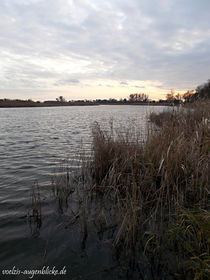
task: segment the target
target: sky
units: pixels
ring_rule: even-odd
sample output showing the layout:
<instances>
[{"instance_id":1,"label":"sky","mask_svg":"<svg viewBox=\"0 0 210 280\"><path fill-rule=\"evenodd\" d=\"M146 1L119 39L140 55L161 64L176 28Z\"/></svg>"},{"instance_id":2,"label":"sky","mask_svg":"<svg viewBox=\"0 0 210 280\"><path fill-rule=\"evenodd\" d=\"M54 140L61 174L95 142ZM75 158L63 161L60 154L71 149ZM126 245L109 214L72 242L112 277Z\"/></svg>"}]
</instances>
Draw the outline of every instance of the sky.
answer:
<instances>
[{"instance_id":1,"label":"sky","mask_svg":"<svg viewBox=\"0 0 210 280\"><path fill-rule=\"evenodd\" d=\"M53 100L57 97L62 95L68 100L83 99L126 98L133 93L147 93L151 99L162 99L171 89L181 93L194 89L205 82L210 78L210 0L85 0L0 0L0 98L44 100Z\"/></svg>"}]
</instances>

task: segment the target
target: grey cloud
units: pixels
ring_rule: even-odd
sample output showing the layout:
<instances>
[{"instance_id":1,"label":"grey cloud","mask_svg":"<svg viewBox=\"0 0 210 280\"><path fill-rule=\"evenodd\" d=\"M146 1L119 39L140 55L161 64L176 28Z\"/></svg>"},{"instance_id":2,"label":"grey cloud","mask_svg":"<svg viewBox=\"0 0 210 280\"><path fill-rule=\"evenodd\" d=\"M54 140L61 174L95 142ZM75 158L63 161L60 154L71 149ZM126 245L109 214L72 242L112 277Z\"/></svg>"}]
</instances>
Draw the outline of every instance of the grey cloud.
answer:
<instances>
[{"instance_id":1,"label":"grey cloud","mask_svg":"<svg viewBox=\"0 0 210 280\"><path fill-rule=\"evenodd\" d=\"M137 88L141 88L141 89L146 87L142 86L139 86L135 85L134 87Z\"/></svg>"},{"instance_id":2,"label":"grey cloud","mask_svg":"<svg viewBox=\"0 0 210 280\"><path fill-rule=\"evenodd\" d=\"M151 1L127 0L106 1L80 0L76 1L56 0L1 0L0 5L0 58L4 56L3 72L0 77L1 81L15 79L22 84L31 82L38 85L41 79L43 84L47 83L48 79L54 78L58 81L53 84L57 86L67 84L77 84L65 78L71 73L65 73L45 65L41 61L47 58L53 63L59 62L64 64L69 59L88 62L76 76L75 80L92 79L99 78L103 79L130 80L160 80L165 87L182 87L195 86L209 78L210 46L210 25L209 21L210 1L206 0L201 1L193 0L155 0ZM5 49L8 53L17 54L16 58L1 54ZM39 59L39 66L34 62ZM126 85L124 81L120 85Z\"/></svg>"},{"instance_id":3,"label":"grey cloud","mask_svg":"<svg viewBox=\"0 0 210 280\"><path fill-rule=\"evenodd\" d=\"M127 82L123 82L123 81L119 83L122 85L128 85L128 83Z\"/></svg>"},{"instance_id":4,"label":"grey cloud","mask_svg":"<svg viewBox=\"0 0 210 280\"><path fill-rule=\"evenodd\" d=\"M70 79L66 78L68 79L63 79L59 80L54 84L55 86L66 85L73 85L78 84L81 82L77 79L73 79L69 78Z\"/></svg>"}]
</instances>

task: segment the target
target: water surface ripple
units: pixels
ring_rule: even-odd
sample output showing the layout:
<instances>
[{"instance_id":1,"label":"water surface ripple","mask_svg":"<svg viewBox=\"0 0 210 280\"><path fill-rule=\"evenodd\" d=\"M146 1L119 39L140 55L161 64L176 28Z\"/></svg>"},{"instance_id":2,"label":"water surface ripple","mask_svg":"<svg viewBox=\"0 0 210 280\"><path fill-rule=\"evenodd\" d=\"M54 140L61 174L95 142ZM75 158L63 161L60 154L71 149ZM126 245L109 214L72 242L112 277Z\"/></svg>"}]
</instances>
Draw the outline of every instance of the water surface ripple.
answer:
<instances>
[{"instance_id":1,"label":"water surface ripple","mask_svg":"<svg viewBox=\"0 0 210 280\"><path fill-rule=\"evenodd\" d=\"M83 149L88 155L91 150L91 128L96 120L104 128L109 128L109 124L113 119L114 127L120 130L133 126L141 127L142 133L145 133L146 118L151 111L162 111L164 107L118 105L114 106L106 105L100 106L37 108L18 108L0 109L0 228L0 258L1 268L23 267L34 268L42 266L43 262L43 255L47 247L48 264L60 266L65 264L69 267L70 275L78 275L80 270L87 272L99 267L103 263L112 264L113 260L111 256L104 253L106 249L109 250L110 244L103 246L103 253L98 242L92 242L92 246L86 254L82 249L78 250L79 238L75 233L79 228L74 231L60 231L61 220L66 218L60 216L56 211L52 213L48 208L49 200L44 198L42 206L48 214L44 217L39 236L34 238L26 217L31 202L30 197L32 184L37 178L40 188L48 188L51 184L51 178L58 166L68 159L73 168L79 165L80 154ZM13 279L25 279L17 277Z\"/></svg>"}]
</instances>

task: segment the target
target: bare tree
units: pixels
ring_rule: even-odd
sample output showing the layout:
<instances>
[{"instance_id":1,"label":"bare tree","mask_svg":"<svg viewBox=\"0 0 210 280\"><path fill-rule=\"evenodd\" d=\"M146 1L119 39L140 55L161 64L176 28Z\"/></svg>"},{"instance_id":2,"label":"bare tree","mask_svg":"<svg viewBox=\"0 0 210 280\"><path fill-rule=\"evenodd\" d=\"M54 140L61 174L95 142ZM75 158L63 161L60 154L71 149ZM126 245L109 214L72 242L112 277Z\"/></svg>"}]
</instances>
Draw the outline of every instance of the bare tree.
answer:
<instances>
[{"instance_id":1,"label":"bare tree","mask_svg":"<svg viewBox=\"0 0 210 280\"><path fill-rule=\"evenodd\" d=\"M66 102L66 99L62 96L58 96L60 97L56 98L56 101L61 102Z\"/></svg>"},{"instance_id":2,"label":"bare tree","mask_svg":"<svg viewBox=\"0 0 210 280\"><path fill-rule=\"evenodd\" d=\"M191 90L193 91L189 91L189 89L185 94L184 92L183 98L185 102L190 102L195 94L195 91Z\"/></svg>"},{"instance_id":3,"label":"bare tree","mask_svg":"<svg viewBox=\"0 0 210 280\"><path fill-rule=\"evenodd\" d=\"M173 90L171 90L170 93L169 92L166 96L167 101L171 103L173 103L175 100L175 91Z\"/></svg>"},{"instance_id":4,"label":"bare tree","mask_svg":"<svg viewBox=\"0 0 210 280\"><path fill-rule=\"evenodd\" d=\"M134 102L147 102L149 100L149 96L143 93L136 93L134 94L130 94L129 99L129 101Z\"/></svg>"}]
</instances>

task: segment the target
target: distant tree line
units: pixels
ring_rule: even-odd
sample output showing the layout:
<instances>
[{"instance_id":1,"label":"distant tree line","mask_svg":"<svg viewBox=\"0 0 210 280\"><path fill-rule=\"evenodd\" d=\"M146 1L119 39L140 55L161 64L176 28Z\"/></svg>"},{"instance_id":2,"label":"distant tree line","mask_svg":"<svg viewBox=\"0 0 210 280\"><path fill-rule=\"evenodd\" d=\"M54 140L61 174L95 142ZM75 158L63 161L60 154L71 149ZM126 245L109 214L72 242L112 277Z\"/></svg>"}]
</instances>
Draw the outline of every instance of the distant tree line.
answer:
<instances>
[{"instance_id":1,"label":"distant tree line","mask_svg":"<svg viewBox=\"0 0 210 280\"><path fill-rule=\"evenodd\" d=\"M56 100L50 100L42 102L38 101L34 102L34 101L30 99L24 100L17 99L13 100L5 98L0 100L0 107L25 107L56 106L60 106L83 105L88 105L111 104L152 104L171 105L176 104L187 103L191 103L197 100L210 98L210 78L207 82L197 87L196 90L190 90L183 94L177 93L173 90L172 90L166 95L166 99L161 99L158 101L150 100L148 95L144 93L134 93L129 95L128 98L122 98L119 100L112 98L106 99L84 100L73 100L67 101L63 96L59 96Z\"/></svg>"}]
</instances>

